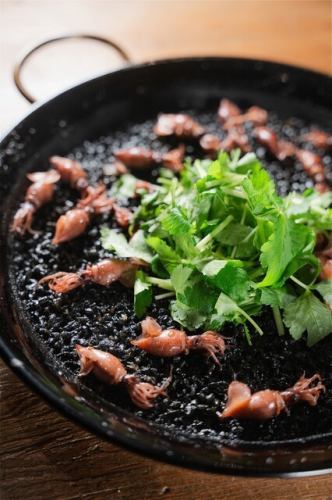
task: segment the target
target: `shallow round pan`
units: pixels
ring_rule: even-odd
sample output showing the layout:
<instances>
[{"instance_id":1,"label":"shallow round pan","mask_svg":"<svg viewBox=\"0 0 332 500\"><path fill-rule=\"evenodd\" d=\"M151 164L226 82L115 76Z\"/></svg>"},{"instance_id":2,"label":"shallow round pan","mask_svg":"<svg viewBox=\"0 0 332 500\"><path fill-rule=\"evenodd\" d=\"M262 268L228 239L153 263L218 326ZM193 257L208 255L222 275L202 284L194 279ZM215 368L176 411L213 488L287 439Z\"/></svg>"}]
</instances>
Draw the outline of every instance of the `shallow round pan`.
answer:
<instances>
[{"instance_id":1,"label":"shallow round pan","mask_svg":"<svg viewBox=\"0 0 332 500\"><path fill-rule=\"evenodd\" d=\"M37 165L47 165L47 158L53 154L65 155L85 140L102 134L107 130L121 128L129 121L136 122L155 117L158 112L191 109L202 111L209 109L223 96L275 110L282 115L300 116L326 127L332 126L332 82L328 76L295 67L269 62L232 58L191 58L161 61L128 67L83 83L40 105L34 106L30 114L3 138L0 144L1 262L0 284L1 308L0 325L1 329L0 348L3 359L21 378L58 410L101 436L145 454L184 465L206 470L235 474L294 474L321 473L331 471L332 455L332 435L315 435L301 440L266 444L256 443L241 443L234 449L206 441L173 436L113 405L106 405L88 390L77 397L71 395L62 382L43 362L27 325L22 322L15 299L10 299L10 284L7 278L7 235L10 219L9 214L18 195L20 182L27 171Z\"/></svg>"}]
</instances>

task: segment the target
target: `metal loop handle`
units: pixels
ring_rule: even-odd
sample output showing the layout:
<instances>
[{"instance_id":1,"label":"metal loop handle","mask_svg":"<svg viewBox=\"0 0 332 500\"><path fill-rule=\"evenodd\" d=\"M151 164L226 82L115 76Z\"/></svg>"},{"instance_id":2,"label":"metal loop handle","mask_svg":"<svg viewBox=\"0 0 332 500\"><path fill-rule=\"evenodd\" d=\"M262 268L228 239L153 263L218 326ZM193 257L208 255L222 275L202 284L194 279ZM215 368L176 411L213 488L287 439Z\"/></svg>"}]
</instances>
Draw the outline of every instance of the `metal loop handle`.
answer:
<instances>
[{"instance_id":1,"label":"metal loop handle","mask_svg":"<svg viewBox=\"0 0 332 500\"><path fill-rule=\"evenodd\" d=\"M20 93L32 104L36 101L35 97L27 90L22 80L22 69L31 56L32 55L41 48L52 43L69 39L85 39L97 41L105 44L113 48L121 57L126 63L130 63L131 59L122 47L113 41L102 36L82 33L76 34L66 34L45 40L34 46L25 53L23 55L14 66L14 71L13 76L15 84Z\"/></svg>"}]
</instances>

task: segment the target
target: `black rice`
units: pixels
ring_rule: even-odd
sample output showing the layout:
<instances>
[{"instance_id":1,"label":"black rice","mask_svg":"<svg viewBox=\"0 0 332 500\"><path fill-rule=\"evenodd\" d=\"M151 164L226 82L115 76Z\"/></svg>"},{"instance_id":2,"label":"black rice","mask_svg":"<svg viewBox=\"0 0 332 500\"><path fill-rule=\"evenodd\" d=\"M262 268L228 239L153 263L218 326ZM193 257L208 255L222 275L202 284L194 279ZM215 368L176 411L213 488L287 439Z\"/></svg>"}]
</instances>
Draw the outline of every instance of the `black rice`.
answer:
<instances>
[{"instance_id":1,"label":"black rice","mask_svg":"<svg viewBox=\"0 0 332 500\"><path fill-rule=\"evenodd\" d=\"M100 246L99 231L101 224L115 225L110 215L96 217L86 234L75 240L56 247L51 242L57 217L74 205L78 195L63 185L58 185L54 201L40 210L34 220L34 227L39 233L19 238L11 236L11 273L15 278L18 299L36 337L45 361L55 373L62 372L70 379L78 373L79 365L74 346L78 343L84 346L90 345L112 353L121 358L129 373L135 372L146 381L159 383L168 375L171 363L174 367L168 400L159 398L154 409L144 412L134 407L125 393L118 388L107 386L89 375L83 382L94 389L100 396L172 432L180 431L189 435L204 436L222 440L250 440L271 441L295 438L332 431L332 343L330 337L309 349L303 341L294 342L289 336L279 338L270 312L265 311L257 320L266 333L262 338L253 333L253 346L248 345L241 327L227 326L222 333L232 337L232 346L226 351L221 368L197 352L169 360L153 357L131 346L130 341L140 335L140 323L133 312L133 291L116 284L107 289L96 285L89 285L60 296L37 284L41 277L57 271L77 271L110 255ZM241 421L220 421L215 414L225 403L228 384L235 378L249 384L253 391L265 388L284 389L294 384L303 373L309 376L319 371L328 389L314 408L299 404L291 409L290 416L285 413L270 421L262 423ZM177 142L160 142L152 132L153 123L150 121L129 126L125 130L85 142L70 155L82 162L92 184L102 181L110 188L115 179L105 174L104 165L113 162L113 153L118 147L147 146L157 150L167 150ZM279 163L252 140L253 149L277 182L280 194L285 195L291 190L302 191L313 184L296 160ZM271 112L270 125L279 135L309 149L312 145L300 143L298 138L308 130L307 125L295 117L282 122ZM156 301L149 312L163 327L176 326L168 311L168 301ZM197 117L213 133L223 136L214 115L207 114ZM328 171L328 180L332 182L332 157L319 150ZM201 154L193 144L188 144L187 155ZM158 173L155 169L144 178L155 179ZM27 184L22 184L22 196ZM249 133L252 127L248 124L246 128Z\"/></svg>"}]
</instances>

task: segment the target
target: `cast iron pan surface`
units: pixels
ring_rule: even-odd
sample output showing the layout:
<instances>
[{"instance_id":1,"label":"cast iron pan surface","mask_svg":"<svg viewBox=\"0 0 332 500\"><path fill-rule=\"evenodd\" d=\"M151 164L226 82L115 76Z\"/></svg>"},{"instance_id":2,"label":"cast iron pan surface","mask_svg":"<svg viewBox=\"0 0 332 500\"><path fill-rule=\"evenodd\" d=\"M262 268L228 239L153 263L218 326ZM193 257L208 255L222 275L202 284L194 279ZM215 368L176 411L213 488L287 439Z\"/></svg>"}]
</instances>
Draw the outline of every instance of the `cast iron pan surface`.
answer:
<instances>
[{"instance_id":1,"label":"cast iron pan surface","mask_svg":"<svg viewBox=\"0 0 332 500\"><path fill-rule=\"evenodd\" d=\"M114 179L105 173L105 165L112 162L114 150L124 146L141 145L167 150L173 143L160 142L153 134L152 127L158 112L189 111L212 132L220 131L216 118L217 104L222 96L232 99L244 109L256 103L270 111L270 123L280 135L294 141L313 124L332 131L332 83L329 77L302 69L268 62L228 58L192 58L132 66L83 83L37 107L2 140L0 147L1 240L1 352L9 366L53 405L77 421L103 436L147 454L193 467L230 473L253 474L324 472L330 470L332 459L332 346L329 338L308 350L304 343L278 338L269 314L263 314L260 320L268 334L261 338L254 338L253 347L248 347L241 329L228 328L227 333L234 336L234 347L228 350L220 368L196 354L174 359L173 381L169 391L169 399L160 399L153 410L143 412L134 407L122 390L104 385L89 376L77 385L78 361L74 349L75 344L91 345L119 356L129 371L134 371L145 380L160 383L169 372L170 362L152 357L131 347L129 342L140 333L139 322L133 313L132 292L117 284L108 289L91 285L59 297L36 284L41 277L57 270L75 271L88 263L95 263L107 255L98 242L100 224L115 225L110 216L96 218L86 235L56 248L50 244L56 219L76 202L77 195L62 185L57 188L55 201L41 209L35 219L34 227L41 232L19 239L9 234L7 229L28 184L24 173L48 168L48 158L54 154L74 157L83 163L92 184L102 180L110 188ZM299 405L293 408L290 416L284 415L265 423L220 422L215 414L223 405L228 384L236 376L256 390L265 387L281 389L292 385L305 370L308 375L320 371L328 391L315 408ZM311 186L311 181L294 161L281 164L269 157L265 150L253 145L259 156L277 182L281 194ZM164 327L175 326L168 312L168 302L157 302L149 312ZM324 162L332 182L332 158L325 153ZM187 154L198 154L193 145L188 145ZM155 172L145 174L145 179L158 176Z\"/></svg>"}]
</instances>

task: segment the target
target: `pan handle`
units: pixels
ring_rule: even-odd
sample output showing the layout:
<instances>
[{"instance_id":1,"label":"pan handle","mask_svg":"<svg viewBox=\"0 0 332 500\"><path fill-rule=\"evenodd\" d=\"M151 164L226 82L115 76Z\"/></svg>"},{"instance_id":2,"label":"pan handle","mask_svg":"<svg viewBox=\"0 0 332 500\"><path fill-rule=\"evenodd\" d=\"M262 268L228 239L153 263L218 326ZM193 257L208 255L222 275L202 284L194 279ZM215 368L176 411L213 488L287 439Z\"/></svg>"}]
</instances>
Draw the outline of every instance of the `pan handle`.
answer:
<instances>
[{"instance_id":1,"label":"pan handle","mask_svg":"<svg viewBox=\"0 0 332 500\"><path fill-rule=\"evenodd\" d=\"M115 42L105 37L97 35L82 33L73 33L71 34L66 34L47 39L34 46L24 53L16 63L14 67L13 77L16 87L25 99L31 103L36 101L35 97L28 91L22 80L22 69L33 54L41 48L52 43L69 39L85 39L97 41L112 47L121 57L126 63L130 63L131 61L130 57L122 47Z\"/></svg>"}]
</instances>

